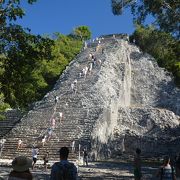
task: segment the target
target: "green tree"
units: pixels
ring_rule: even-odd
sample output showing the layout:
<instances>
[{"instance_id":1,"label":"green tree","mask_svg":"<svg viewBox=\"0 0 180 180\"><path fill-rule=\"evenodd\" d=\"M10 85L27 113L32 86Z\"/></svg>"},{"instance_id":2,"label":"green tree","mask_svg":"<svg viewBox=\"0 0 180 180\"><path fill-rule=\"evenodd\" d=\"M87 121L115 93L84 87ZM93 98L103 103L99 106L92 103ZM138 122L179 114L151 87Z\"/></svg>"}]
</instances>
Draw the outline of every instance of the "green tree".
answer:
<instances>
[{"instance_id":1,"label":"green tree","mask_svg":"<svg viewBox=\"0 0 180 180\"><path fill-rule=\"evenodd\" d=\"M2 27L12 22L13 21L17 20L17 18L22 18L25 14L25 12L21 6L21 0L1 0L0 3L0 21L1 27ZM38 0L28 0L26 1L30 4L32 4Z\"/></svg>"},{"instance_id":2,"label":"green tree","mask_svg":"<svg viewBox=\"0 0 180 180\"><path fill-rule=\"evenodd\" d=\"M25 29L20 26L15 24L16 18L21 18L25 15L24 11L21 7L21 0L6 0L0 2L0 61L2 62L1 66L4 70L0 77L1 88L5 101L9 103L13 107L24 107L39 97L40 95L38 92L47 85L43 78L39 75L37 70L40 65L43 58L49 59L51 55L51 46L53 45L53 41L48 38L44 38L40 36L36 36L31 34L29 29ZM28 3L31 4L37 0L27 0Z\"/></svg>"},{"instance_id":3,"label":"green tree","mask_svg":"<svg viewBox=\"0 0 180 180\"><path fill-rule=\"evenodd\" d=\"M180 28L179 24L180 18L180 4L178 1L174 0L136 0L138 1L132 0L111 0L112 2L112 12L116 15L122 14L121 13L123 8L131 7L131 10L134 16L134 18L139 24L143 24L148 16L149 15L153 16L154 18L154 25L162 30L166 32L169 32L174 36L178 38L180 37L180 33L179 28Z\"/></svg>"},{"instance_id":4,"label":"green tree","mask_svg":"<svg viewBox=\"0 0 180 180\"><path fill-rule=\"evenodd\" d=\"M0 82L0 120L4 119L3 112L8 108L10 108L9 104L5 103L4 100L4 94L2 92L2 88L1 90L2 87ZM2 61L0 61L0 75L1 77L4 71L4 69L2 67ZM2 56L1 58L3 58Z\"/></svg>"},{"instance_id":5,"label":"green tree","mask_svg":"<svg viewBox=\"0 0 180 180\"><path fill-rule=\"evenodd\" d=\"M6 28L6 32L2 33L0 37L2 44L1 48L1 52L4 56L2 68L3 67L5 72L1 75L0 80L2 84L2 90L4 93L6 102L7 102L13 107L22 107L29 106L27 105L40 97L39 91L47 86L47 84L42 77L38 70L41 65L43 58L50 59L51 51L51 46L53 43L53 41L47 38L43 38L40 36L35 36L25 31L22 27L15 25L10 25ZM8 31L10 33L5 33Z\"/></svg>"},{"instance_id":6,"label":"green tree","mask_svg":"<svg viewBox=\"0 0 180 180\"><path fill-rule=\"evenodd\" d=\"M76 37L81 39L81 41L90 39L91 37L91 31L90 31L88 26L78 26L80 27L76 27L73 32L73 35Z\"/></svg>"},{"instance_id":7,"label":"green tree","mask_svg":"<svg viewBox=\"0 0 180 180\"><path fill-rule=\"evenodd\" d=\"M0 75L1 92L0 97L0 101L4 103L3 107L5 107L5 102L10 104L12 108L17 107L24 108L28 107L32 103L40 99L51 89L58 78L68 64L79 52L82 47L82 40L87 39L91 36L88 27L80 28L79 29L80 36L72 35L65 36L59 33L54 34L53 41L48 34L48 36L38 36L31 34L29 29L25 29L20 26L15 24L17 18L21 18L25 15L24 11L21 7L21 0L7 0L0 4L0 59L2 72ZM37 0L28 0L27 2L31 4Z\"/></svg>"},{"instance_id":8,"label":"green tree","mask_svg":"<svg viewBox=\"0 0 180 180\"><path fill-rule=\"evenodd\" d=\"M82 41L76 38L69 36L65 36L61 34L56 35L56 37L52 44L52 40L48 38L43 38L40 36L35 36L25 32L22 28L18 27L15 31L16 33L10 35L10 37L8 33L6 39L7 40L11 41L12 47L8 43L8 50L4 59L3 67L5 71L0 78L2 85L2 89L4 93L6 101L13 107L17 107L25 108L30 104L42 98L53 86L63 71L69 63L79 52L82 47ZM3 48L7 49L7 47ZM21 31L18 33L16 32Z\"/></svg>"},{"instance_id":9,"label":"green tree","mask_svg":"<svg viewBox=\"0 0 180 180\"><path fill-rule=\"evenodd\" d=\"M59 76L63 71L66 67L74 58L80 51L82 47L82 41L69 35L67 36L63 35L59 33L54 33L55 41L52 51L53 58L49 61L46 59L43 60L42 67L42 73L44 78L48 85L44 93L51 89L59 77Z\"/></svg>"}]
</instances>

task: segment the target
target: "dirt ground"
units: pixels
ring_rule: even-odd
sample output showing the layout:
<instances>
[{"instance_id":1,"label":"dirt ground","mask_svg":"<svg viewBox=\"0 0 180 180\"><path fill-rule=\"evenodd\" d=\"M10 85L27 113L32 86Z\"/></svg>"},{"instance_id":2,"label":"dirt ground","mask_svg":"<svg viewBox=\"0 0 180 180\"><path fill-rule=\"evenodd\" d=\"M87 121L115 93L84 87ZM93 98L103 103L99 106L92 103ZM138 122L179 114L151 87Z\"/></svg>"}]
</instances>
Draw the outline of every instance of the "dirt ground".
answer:
<instances>
[{"instance_id":1,"label":"dirt ground","mask_svg":"<svg viewBox=\"0 0 180 180\"><path fill-rule=\"evenodd\" d=\"M88 167L84 166L79 166L79 170L78 177L79 175L79 180L130 180L134 179L133 176L133 168L131 163L121 162L91 162ZM149 165L145 165L142 167L142 171L143 175L142 180L155 180L155 174L157 170L156 166ZM50 167L46 173L42 168L39 167L32 171L34 179L35 180L49 180L50 174ZM0 180L6 180L11 169L10 167L5 167L1 166L0 169Z\"/></svg>"},{"instance_id":2,"label":"dirt ground","mask_svg":"<svg viewBox=\"0 0 180 180\"><path fill-rule=\"evenodd\" d=\"M133 169L132 164L123 162L119 163L109 162L96 162L98 163L93 163L88 166L90 167L80 167L79 176L80 174L81 179L86 180L86 179L99 180L107 180L105 179L111 180L109 179L116 180L130 180L134 179L133 173ZM142 180L154 180L156 179L155 176L157 169L157 167L145 166L143 166L142 169L143 176Z\"/></svg>"}]
</instances>

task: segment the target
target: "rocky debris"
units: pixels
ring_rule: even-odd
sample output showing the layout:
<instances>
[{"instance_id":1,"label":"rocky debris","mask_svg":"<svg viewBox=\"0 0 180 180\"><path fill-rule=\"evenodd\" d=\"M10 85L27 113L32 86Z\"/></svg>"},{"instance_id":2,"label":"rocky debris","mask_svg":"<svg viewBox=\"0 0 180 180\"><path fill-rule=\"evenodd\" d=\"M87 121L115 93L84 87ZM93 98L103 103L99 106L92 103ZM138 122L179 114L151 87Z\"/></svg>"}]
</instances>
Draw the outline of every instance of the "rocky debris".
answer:
<instances>
[{"instance_id":1,"label":"rocky debris","mask_svg":"<svg viewBox=\"0 0 180 180\"><path fill-rule=\"evenodd\" d=\"M132 71L133 76L132 74L131 99L131 104L137 106L146 106L168 109L174 112L175 114L180 115L180 92L179 90L174 84L172 75L166 71L162 68L158 67L157 64L153 58L147 54L143 54L142 52L138 53L137 51L132 51L136 48L132 48L130 52L131 63Z\"/></svg>"}]
</instances>

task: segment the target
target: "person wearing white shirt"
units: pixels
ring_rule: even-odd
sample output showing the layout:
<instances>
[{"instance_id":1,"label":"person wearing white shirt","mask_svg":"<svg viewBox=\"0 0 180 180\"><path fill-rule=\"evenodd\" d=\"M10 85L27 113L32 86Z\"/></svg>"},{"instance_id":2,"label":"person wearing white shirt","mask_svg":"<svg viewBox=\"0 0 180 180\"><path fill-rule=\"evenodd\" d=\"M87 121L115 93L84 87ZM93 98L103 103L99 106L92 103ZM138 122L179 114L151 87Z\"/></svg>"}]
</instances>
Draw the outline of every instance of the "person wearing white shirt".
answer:
<instances>
[{"instance_id":1,"label":"person wearing white shirt","mask_svg":"<svg viewBox=\"0 0 180 180\"><path fill-rule=\"evenodd\" d=\"M32 158L33 160L32 169L34 169L34 167L37 161L38 152L39 152L38 148L34 148L33 146L32 153Z\"/></svg>"}]
</instances>

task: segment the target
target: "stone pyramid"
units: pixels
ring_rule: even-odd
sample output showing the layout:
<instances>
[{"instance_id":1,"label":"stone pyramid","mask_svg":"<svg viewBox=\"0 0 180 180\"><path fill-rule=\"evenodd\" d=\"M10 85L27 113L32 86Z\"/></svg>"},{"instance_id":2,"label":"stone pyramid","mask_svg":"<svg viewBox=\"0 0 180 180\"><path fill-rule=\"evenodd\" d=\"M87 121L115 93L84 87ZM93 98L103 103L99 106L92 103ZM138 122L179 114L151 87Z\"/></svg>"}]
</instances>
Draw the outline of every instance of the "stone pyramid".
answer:
<instances>
[{"instance_id":1,"label":"stone pyramid","mask_svg":"<svg viewBox=\"0 0 180 180\"><path fill-rule=\"evenodd\" d=\"M93 158L113 157L123 152L132 153L136 147L142 148L144 154L153 154L176 153L180 147L180 133L179 128L180 116L180 90L176 88L173 82L172 76L163 69L158 66L156 62L151 56L140 51L135 45L128 42L128 36L122 35L110 35L104 36L89 43L82 51L69 65L59 79L52 90L40 101L36 102L32 110L28 112L14 128L3 138L7 139L2 152L2 158L12 158L17 155L24 154L31 157L31 148L34 146L39 147L41 159L46 151L50 151L50 157L57 160L59 148L63 146L71 147L72 142L75 141L75 148L77 152L80 144L81 148L88 148ZM43 147L41 140L48 132L49 128L52 128L52 119L54 118L55 124L52 130L52 134L51 138L47 140ZM17 144L19 138L23 141L23 147L17 150ZM92 70L87 72L86 78L83 73L86 68L90 68L91 65ZM72 153L70 158L76 158L77 153ZM95 59L94 61L90 55L94 55ZM60 119L60 113L64 115Z\"/></svg>"}]
</instances>

